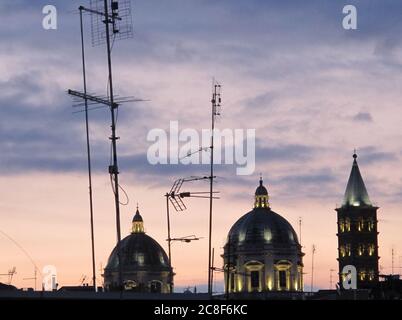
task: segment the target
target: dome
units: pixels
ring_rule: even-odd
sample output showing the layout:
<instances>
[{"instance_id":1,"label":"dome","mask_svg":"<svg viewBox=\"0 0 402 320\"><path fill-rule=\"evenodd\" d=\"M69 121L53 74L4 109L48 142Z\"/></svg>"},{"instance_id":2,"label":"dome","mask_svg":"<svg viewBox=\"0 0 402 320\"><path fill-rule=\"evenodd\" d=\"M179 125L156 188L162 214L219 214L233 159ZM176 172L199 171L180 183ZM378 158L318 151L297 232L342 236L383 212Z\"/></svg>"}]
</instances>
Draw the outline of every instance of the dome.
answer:
<instances>
[{"instance_id":1,"label":"dome","mask_svg":"<svg viewBox=\"0 0 402 320\"><path fill-rule=\"evenodd\" d=\"M271 209L269 201L269 195L260 177L259 185L256 190L253 210L241 216L230 229L224 249L224 267L225 290L227 294L253 294L258 292L275 291L293 291L298 292L303 291L303 252L295 231L289 222L283 217Z\"/></svg>"},{"instance_id":2,"label":"dome","mask_svg":"<svg viewBox=\"0 0 402 320\"><path fill-rule=\"evenodd\" d=\"M132 221L132 233L120 241L122 269L129 272L142 270L151 271L159 271L170 270L169 260L163 248L159 244L158 242L151 237L145 234L142 215L141 217L138 207ZM109 258L106 268L106 270L118 270L118 245L113 250Z\"/></svg>"},{"instance_id":3,"label":"dome","mask_svg":"<svg viewBox=\"0 0 402 320\"><path fill-rule=\"evenodd\" d=\"M254 209L241 217L231 228L228 235L228 240L230 239L231 245L241 246L244 245L262 245L269 244L277 247L290 246L295 245L299 246L297 235L293 228L287 220L270 208L268 192L263 183L262 177L260 178L259 185L256 190L255 195L255 204Z\"/></svg>"},{"instance_id":4,"label":"dome","mask_svg":"<svg viewBox=\"0 0 402 320\"><path fill-rule=\"evenodd\" d=\"M159 244L159 243L149 236L144 233L133 233L121 240L121 258L123 271L143 270L150 271L157 271L170 270L168 257L163 249ZM107 265L105 269L117 269L118 267L117 245L113 250L109 258Z\"/></svg>"},{"instance_id":5,"label":"dome","mask_svg":"<svg viewBox=\"0 0 402 320\"><path fill-rule=\"evenodd\" d=\"M230 238L231 245L241 246L242 245L256 245L260 244L262 245L269 244L275 246L280 246L299 245L298 239L296 233L293 228L287 220L269 208L255 208L241 217L231 228L228 235L228 241Z\"/></svg>"}]
</instances>

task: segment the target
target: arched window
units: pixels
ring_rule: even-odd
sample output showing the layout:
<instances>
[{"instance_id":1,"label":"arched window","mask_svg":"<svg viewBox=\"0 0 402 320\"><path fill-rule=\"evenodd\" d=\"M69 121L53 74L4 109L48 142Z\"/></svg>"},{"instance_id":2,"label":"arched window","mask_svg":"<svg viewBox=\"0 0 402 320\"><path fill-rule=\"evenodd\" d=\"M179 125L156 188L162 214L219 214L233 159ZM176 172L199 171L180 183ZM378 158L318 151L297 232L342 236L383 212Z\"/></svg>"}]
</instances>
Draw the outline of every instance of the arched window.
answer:
<instances>
[{"instance_id":1,"label":"arched window","mask_svg":"<svg viewBox=\"0 0 402 320\"><path fill-rule=\"evenodd\" d=\"M341 233L345 232L345 222L343 218L342 218L340 219L339 220L339 230Z\"/></svg>"},{"instance_id":2,"label":"arched window","mask_svg":"<svg viewBox=\"0 0 402 320\"><path fill-rule=\"evenodd\" d=\"M360 281L362 281L366 280L366 276L367 276L366 270L362 269L359 271L359 277Z\"/></svg>"},{"instance_id":3,"label":"arched window","mask_svg":"<svg viewBox=\"0 0 402 320\"><path fill-rule=\"evenodd\" d=\"M344 247L342 244L339 248L339 251L340 257L345 257L346 255L345 245Z\"/></svg>"},{"instance_id":4,"label":"arched window","mask_svg":"<svg viewBox=\"0 0 402 320\"><path fill-rule=\"evenodd\" d=\"M360 256L364 255L365 251L365 245L363 244L359 244L358 247L357 252L359 256Z\"/></svg>"},{"instance_id":5,"label":"arched window","mask_svg":"<svg viewBox=\"0 0 402 320\"><path fill-rule=\"evenodd\" d=\"M364 220L364 218L363 217L359 217L358 220L358 226L357 224L358 231L363 231L364 229L364 223L365 225Z\"/></svg>"},{"instance_id":6,"label":"arched window","mask_svg":"<svg viewBox=\"0 0 402 320\"><path fill-rule=\"evenodd\" d=\"M351 230L351 222L350 218L346 218L345 221L345 231L348 232Z\"/></svg>"},{"instance_id":7,"label":"arched window","mask_svg":"<svg viewBox=\"0 0 402 320\"><path fill-rule=\"evenodd\" d=\"M160 281L154 280L150 282L150 289L151 293L161 293L162 291L162 283Z\"/></svg>"},{"instance_id":8,"label":"arched window","mask_svg":"<svg viewBox=\"0 0 402 320\"><path fill-rule=\"evenodd\" d=\"M137 287L137 282L133 280L128 280L124 281L124 286L125 290L135 290Z\"/></svg>"},{"instance_id":9,"label":"arched window","mask_svg":"<svg viewBox=\"0 0 402 320\"><path fill-rule=\"evenodd\" d=\"M259 261L253 261L255 260L251 261L248 261L244 266L246 271L247 277L247 285L245 289L249 292L253 292L257 291L260 292L264 290L265 290L265 284L262 280L264 276L264 264Z\"/></svg>"},{"instance_id":10,"label":"arched window","mask_svg":"<svg viewBox=\"0 0 402 320\"><path fill-rule=\"evenodd\" d=\"M290 291L291 289L291 267L292 265L290 261L286 260L280 260L279 262L275 264L275 279L276 289L282 291Z\"/></svg>"},{"instance_id":11,"label":"arched window","mask_svg":"<svg viewBox=\"0 0 402 320\"><path fill-rule=\"evenodd\" d=\"M351 246L350 244L346 244L345 247L345 255L347 256L351 256Z\"/></svg>"},{"instance_id":12,"label":"arched window","mask_svg":"<svg viewBox=\"0 0 402 320\"><path fill-rule=\"evenodd\" d=\"M371 256L375 253L375 246L374 244L370 244L368 247L368 255Z\"/></svg>"},{"instance_id":13,"label":"arched window","mask_svg":"<svg viewBox=\"0 0 402 320\"><path fill-rule=\"evenodd\" d=\"M368 231L373 231L374 229L375 223L373 218L370 218L368 221L368 226L367 224Z\"/></svg>"}]
</instances>

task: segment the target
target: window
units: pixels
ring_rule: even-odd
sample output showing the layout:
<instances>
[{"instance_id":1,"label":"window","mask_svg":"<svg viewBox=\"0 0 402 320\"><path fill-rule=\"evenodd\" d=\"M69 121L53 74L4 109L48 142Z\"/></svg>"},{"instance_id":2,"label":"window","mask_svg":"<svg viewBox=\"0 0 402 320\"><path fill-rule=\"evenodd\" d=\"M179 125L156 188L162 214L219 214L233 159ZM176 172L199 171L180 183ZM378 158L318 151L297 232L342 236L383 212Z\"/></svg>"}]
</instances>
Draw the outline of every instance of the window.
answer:
<instances>
[{"instance_id":1,"label":"window","mask_svg":"<svg viewBox=\"0 0 402 320\"><path fill-rule=\"evenodd\" d=\"M350 218L346 218L345 221L345 229L348 233L351 229L351 223Z\"/></svg>"},{"instance_id":2,"label":"window","mask_svg":"<svg viewBox=\"0 0 402 320\"><path fill-rule=\"evenodd\" d=\"M153 293L161 293L162 289L162 287L161 282L157 281L152 281L150 287L150 291Z\"/></svg>"},{"instance_id":3,"label":"window","mask_svg":"<svg viewBox=\"0 0 402 320\"><path fill-rule=\"evenodd\" d=\"M373 281L375 277L375 275L374 270L370 270L368 274L368 277L369 281Z\"/></svg>"},{"instance_id":4,"label":"window","mask_svg":"<svg viewBox=\"0 0 402 320\"><path fill-rule=\"evenodd\" d=\"M250 275L251 277L251 288L259 288L260 281L259 280L259 271L251 271Z\"/></svg>"},{"instance_id":5,"label":"window","mask_svg":"<svg viewBox=\"0 0 402 320\"><path fill-rule=\"evenodd\" d=\"M374 254L375 250L375 246L374 244L370 244L368 247L368 252L369 256L372 256Z\"/></svg>"},{"instance_id":6,"label":"window","mask_svg":"<svg viewBox=\"0 0 402 320\"><path fill-rule=\"evenodd\" d=\"M279 272L279 287L281 288L285 288L287 287L287 283L286 278L287 278L286 271L282 271L284 270L280 271Z\"/></svg>"},{"instance_id":7,"label":"window","mask_svg":"<svg viewBox=\"0 0 402 320\"><path fill-rule=\"evenodd\" d=\"M340 255L341 257L345 257L346 253L345 248L346 247L342 245L342 247L341 245L339 249Z\"/></svg>"},{"instance_id":8,"label":"window","mask_svg":"<svg viewBox=\"0 0 402 320\"><path fill-rule=\"evenodd\" d=\"M364 229L364 221L363 217L359 217L358 220L358 224L357 228L358 226L358 231L363 231Z\"/></svg>"},{"instance_id":9,"label":"window","mask_svg":"<svg viewBox=\"0 0 402 320\"><path fill-rule=\"evenodd\" d=\"M371 217L368 221L368 231L372 231L374 230L375 222L374 224L374 219L372 218Z\"/></svg>"},{"instance_id":10,"label":"window","mask_svg":"<svg viewBox=\"0 0 402 320\"><path fill-rule=\"evenodd\" d=\"M366 271L363 269L359 271L359 277L360 281L362 281L366 280Z\"/></svg>"},{"instance_id":11,"label":"window","mask_svg":"<svg viewBox=\"0 0 402 320\"><path fill-rule=\"evenodd\" d=\"M359 252L357 252L359 256L365 255L364 254L365 250L365 246L364 244L360 244L358 245L358 249L357 251Z\"/></svg>"},{"instance_id":12,"label":"window","mask_svg":"<svg viewBox=\"0 0 402 320\"><path fill-rule=\"evenodd\" d=\"M346 244L345 247L345 255L347 256L351 256L351 246L350 244Z\"/></svg>"},{"instance_id":13,"label":"window","mask_svg":"<svg viewBox=\"0 0 402 320\"><path fill-rule=\"evenodd\" d=\"M342 219L339 219L339 230L341 233L345 232L345 224L344 219L340 218Z\"/></svg>"},{"instance_id":14,"label":"window","mask_svg":"<svg viewBox=\"0 0 402 320\"><path fill-rule=\"evenodd\" d=\"M233 293L235 290L235 276L233 273L229 275L230 277L230 289Z\"/></svg>"}]
</instances>

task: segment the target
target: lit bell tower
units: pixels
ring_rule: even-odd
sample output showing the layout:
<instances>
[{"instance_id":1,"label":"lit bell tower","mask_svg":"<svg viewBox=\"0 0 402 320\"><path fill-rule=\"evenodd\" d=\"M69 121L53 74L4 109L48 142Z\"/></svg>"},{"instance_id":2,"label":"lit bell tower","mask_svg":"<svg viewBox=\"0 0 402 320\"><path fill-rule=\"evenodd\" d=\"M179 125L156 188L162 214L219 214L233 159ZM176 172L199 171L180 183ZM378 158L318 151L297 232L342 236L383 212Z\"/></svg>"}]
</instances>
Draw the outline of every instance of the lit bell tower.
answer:
<instances>
[{"instance_id":1,"label":"lit bell tower","mask_svg":"<svg viewBox=\"0 0 402 320\"><path fill-rule=\"evenodd\" d=\"M346 275L342 274L343 268L347 265L352 265L356 268L357 274L357 289L368 289L374 287L378 281L379 276L378 263L379 258L378 249L377 212L378 208L371 203L357 163L357 156L355 152L353 155L353 165L347 185L342 205L336 209L338 230L337 236L338 242L339 281L341 285Z\"/></svg>"}]
</instances>

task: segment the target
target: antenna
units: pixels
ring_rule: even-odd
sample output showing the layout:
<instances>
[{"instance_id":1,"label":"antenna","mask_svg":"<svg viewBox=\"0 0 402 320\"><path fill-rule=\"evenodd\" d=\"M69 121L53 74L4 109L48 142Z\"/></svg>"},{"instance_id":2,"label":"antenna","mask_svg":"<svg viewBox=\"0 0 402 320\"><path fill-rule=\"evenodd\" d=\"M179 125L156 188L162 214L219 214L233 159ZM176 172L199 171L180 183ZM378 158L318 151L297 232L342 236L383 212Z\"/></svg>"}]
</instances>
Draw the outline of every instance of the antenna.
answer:
<instances>
[{"instance_id":1,"label":"antenna","mask_svg":"<svg viewBox=\"0 0 402 320\"><path fill-rule=\"evenodd\" d=\"M109 19L112 29L109 33L109 41L121 40L133 38L133 26L132 15L131 0L112 0L107 2L107 10ZM90 0L91 18L91 23L92 45L97 46L105 44L107 41L107 32L105 32L105 19L104 21L105 4L105 0Z\"/></svg>"},{"instance_id":2,"label":"antenna","mask_svg":"<svg viewBox=\"0 0 402 320\"><path fill-rule=\"evenodd\" d=\"M16 271L16 267L14 266L13 268L9 270L6 274L0 274L0 276L8 276L8 280L7 284L10 285L12 285L12 281L14 274L18 273Z\"/></svg>"},{"instance_id":3,"label":"antenna","mask_svg":"<svg viewBox=\"0 0 402 320\"><path fill-rule=\"evenodd\" d=\"M35 289L36 291L36 286L37 272L39 269L36 264L32 257L30 255L19 243L6 233L4 231L0 230L0 233L3 235L21 250L24 254L30 261L32 264L34 268L34 278L29 278L35 280ZM23 280L27 280L29 279L25 279ZM41 276L41 273L40 274Z\"/></svg>"},{"instance_id":4,"label":"antenna","mask_svg":"<svg viewBox=\"0 0 402 320\"><path fill-rule=\"evenodd\" d=\"M311 283L310 292L313 292L314 278L314 256L316 249L315 245L313 243L312 248L312 266L311 279Z\"/></svg>"},{"instance_id":5,"label":"antenna","mask_svg":"<svg viewBox=\"0 0 402 320\"><path fill-rule=\"evenodd\" d=\"M212 259L211 253L212 247L212 231L213 209L213 196L214 164L214 137L215 123L216 117L221 114L221 85L214 80L213 81L213 90L211 104L212 102L211 125L211 143L210 148L211 152L210 161L210 177L209 175L210 183L210 197L209 220L209 230L208 253L208 294L212 297L212 282L211 284L212 263L211 259Z\"/></svg>"},{"instance_id":6,"label":"antenna","mask_svg":"<svg viewBox=\"0 0 402 320\"><path fill-rule=\"evenodd\" d=\"M302 217L299 217L299 241L301 248L302 246Z\"/></svg>"},{"instance_id":7,"label":"antenna","mask_svg":"<svg viewBox=\"0 0 402 320\"><path fill-rule=\"evenodd\" d=\"M392 245L391 251L392 259L391 263L392 262L391 268L392 272L392 275L394 275L394 254L395 256L394 252L394 248Z\"/></svg>"},{"instance_id":8,"label":"antenna","mask_svg":"<svg viewBox=\"0 0 402 320\"><path fill-rule=\"evenodd\" d=\"M23 278L23 280L34 280L34 288L36 292L37 286L37 270L35 267L34 272L34 276L30 278Z\"/></svg>"},{"instance_id":9,"label":"antenna","mask_svg":"<svg viewBox=\"0 0 402 320\"><path fill-rule=\"evenodd\" d=\"M121 253L120 243L121 239L120 220L119 182L118 177L119 173L118 169L117 154L117 140L119 139L116 135L117 114L119 105L115 99L113 83L112 64L111 54L115 40L126 39L133 36L133 32L130 0L90 0L90 8L79 6L81 21L81 31L82 29L82 13L85 11L91 13L92 46L106 44L107 61L108 69L108 87L107 98L87 94L86 88L85 69L85 54L83 49L82 51L83 61L84 89L83 93L77 91L69 90L69 94L76 97L84 100L85 111L87 119L88 105L88 101L98 104L102 104L110 107L111 115L111 139L112 148L111 163L109 167L109 172L113 188L116 217L117 247L118 266L118 281L119 289L122 290L122 269L120 261ZM94 260L93 263L93 277L94 287L96 291ZM87 147L89 143L89 139L87 134ZM90 156L88 162L90 168Z\"/></svg>"},{"instance_id":10,"label":"antenna","mask_svg":"<svg viewBox=\"0 0 402 320\"><path fill-rule=\"evenodd\" d=\"M333 281L333 277L332 273L337 270L333 269L330 269L330 287L328 288L332 289Z\"/></svg>"},{"instance_id":11,"label":"antenna","mask_svg":"<svg viewBox=\"0 0 402 320\"><path fill-rule=\"evenodd\" d=\"M167 229L168 235L167 239L168 245L168 256L171 269L172 267L172 263L171 242L174 241L189 242L201 239L194 236L195 235L179 238L171 238L170 213L169 202L172 204L176 212L181 212L187 209L182 199L187 197L204 198L208 197L204 195L209 192L180 192L182 186L185 182L189 182L210 179L206 176L201 177L193 176L192 177L184 178L179 179L174 182L169 192L165 194L166 200L167 224ZM170 292L173 293L173 286L171 283L170 288ZM219 197L214 196L213 199L219 199ZM214 195L220 192L213 192ZM173 274L171 274L171 279L173 279Z\"/></svg>"}]
</instances>

